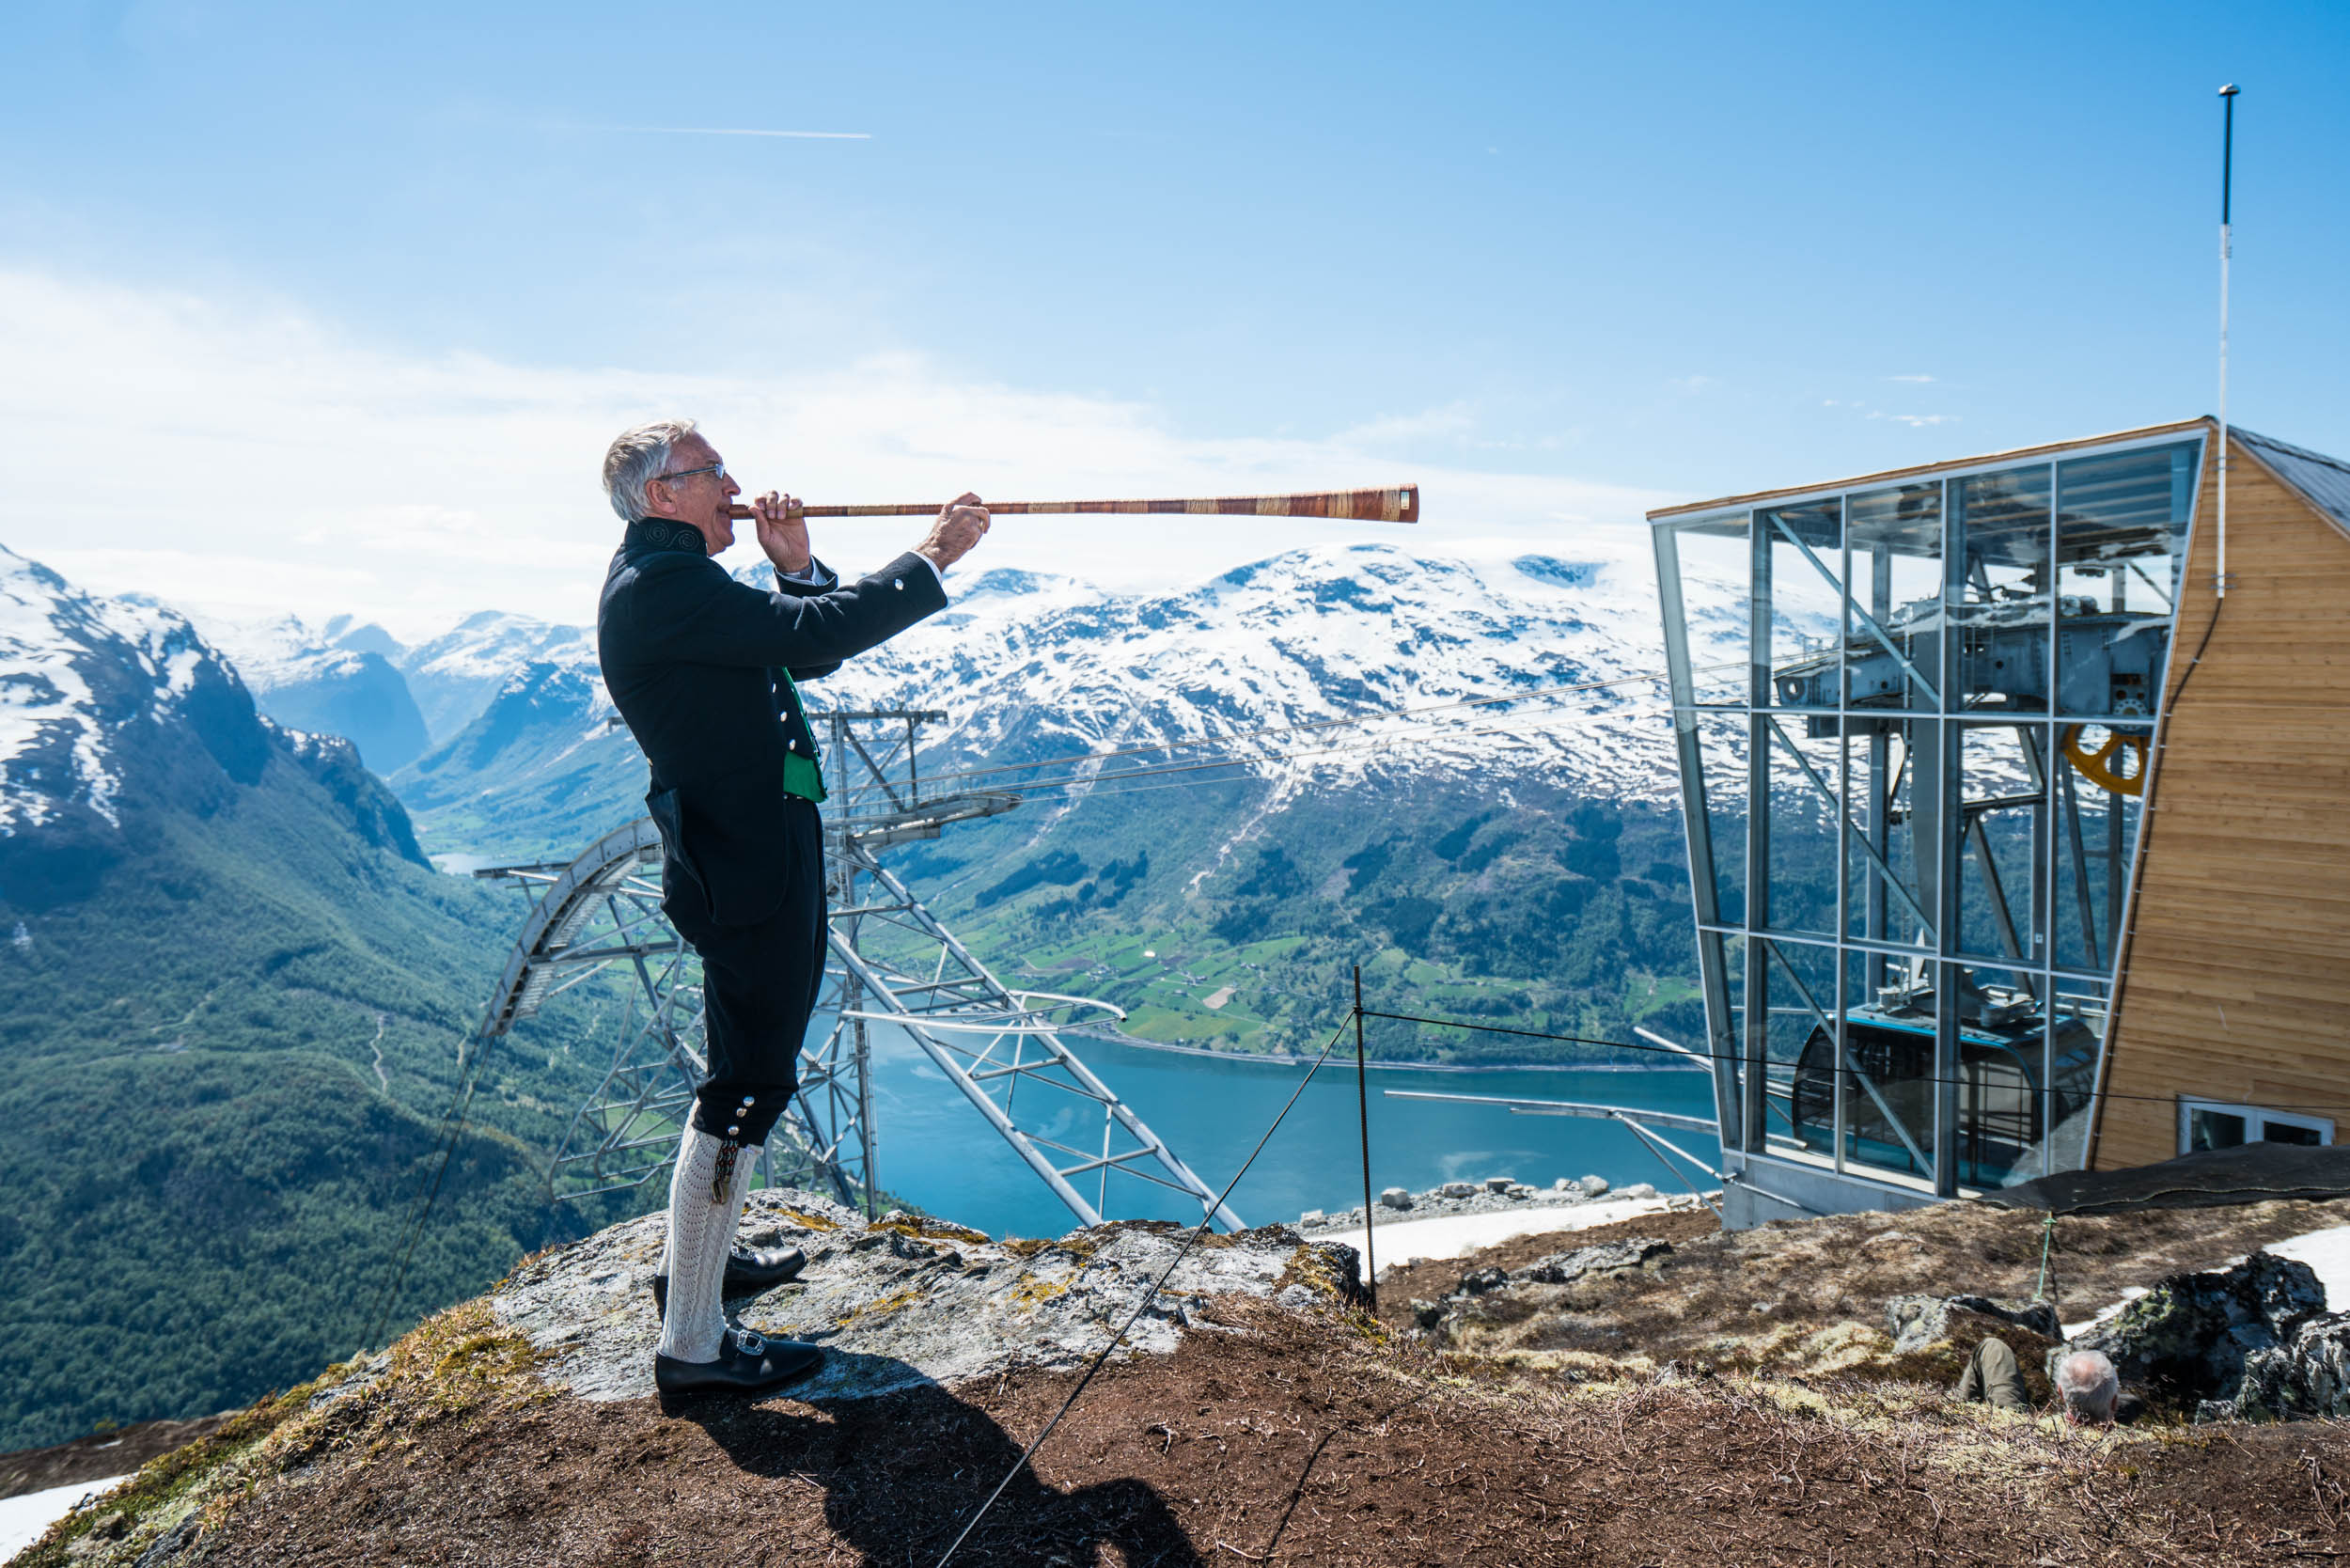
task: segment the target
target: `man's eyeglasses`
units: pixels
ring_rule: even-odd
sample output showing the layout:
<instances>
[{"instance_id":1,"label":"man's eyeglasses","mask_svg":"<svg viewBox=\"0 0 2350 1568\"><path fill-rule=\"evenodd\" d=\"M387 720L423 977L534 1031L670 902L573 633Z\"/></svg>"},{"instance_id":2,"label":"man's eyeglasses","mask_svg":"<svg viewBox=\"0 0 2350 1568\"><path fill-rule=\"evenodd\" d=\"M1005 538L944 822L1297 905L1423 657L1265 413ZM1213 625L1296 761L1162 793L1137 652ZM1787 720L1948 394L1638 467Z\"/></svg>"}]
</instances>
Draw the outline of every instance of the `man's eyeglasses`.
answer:
<instances>
[{"instance_id":1,"label":"man's eyeglasses","mask_svg":"<svg viewBox=\"0 0 2350 1568\"><path fill-rule=\"evenodd\" d=\"M654 476L654 479L663 481L677 480L708 473L720 481L727 478L726 464L722 462L691 469Z\"/></svg>"}]
</instances>

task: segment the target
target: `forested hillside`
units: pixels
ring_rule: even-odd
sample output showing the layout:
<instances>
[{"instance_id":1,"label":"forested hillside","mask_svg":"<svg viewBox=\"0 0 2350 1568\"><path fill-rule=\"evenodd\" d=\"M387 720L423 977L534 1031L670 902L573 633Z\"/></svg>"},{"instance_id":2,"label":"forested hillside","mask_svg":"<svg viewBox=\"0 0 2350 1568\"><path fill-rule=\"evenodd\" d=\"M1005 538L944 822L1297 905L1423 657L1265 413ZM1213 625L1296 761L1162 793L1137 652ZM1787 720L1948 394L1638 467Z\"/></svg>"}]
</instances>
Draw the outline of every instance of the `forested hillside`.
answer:
<instances>
[{"instance_id":1,"label":"forested hillside","mask_svg":"<svg viewBox=\"0 0 2350 1568\"><path fill-rule=\"evenodd\" d=\"M1056 820L1042 836L1017 812L886 856L971 945L1014 982L1103 997L1130 1011L1127 1030L1146 1038L1255 1052L1314 1049L1351 1000L1351 967L1362 964L1371 1006L1623 1041L1637 1023L1682 1039L1701 1036L1679 819L1653 803L1606 803L1525 782L1496 796L1468 782L1376 776L1261 813L1273 787L1255 779L1187 789L1180 810L1151 793L1123 801L1108 791ZM1381 1055L1441 1061L1485 1062L1590 1058L1589 1048L1498 1035L1383 1024L1373 1044Z\"/></svg>"},{"instance_id":2,"label":"forested hillside","mask_svg":"<svg viewBox=\"0 0 2350 1568\"><path fill-rule=\"evenodd\" d=\"M0 774L0 1450L55 1442L107 1421L196 1414L243 1402L350 1352L365 1334L450 1097L458 1042L476 1022L519 912L509 895L430 870L401 808L342 740L288 732L259 718L235 673L179 619L153 607L86 597L31 563L0 554L0 684L13 718ZM523 1252L609 1216L545 1209L535 1167L598 1065L564 1048L583 1032L584 1007L551 1011L532 1031L529 1057L509 1048L493 1057L441 1200L391 1313L391 1329L494 1279Z\"/></svg>"}]
</instances>

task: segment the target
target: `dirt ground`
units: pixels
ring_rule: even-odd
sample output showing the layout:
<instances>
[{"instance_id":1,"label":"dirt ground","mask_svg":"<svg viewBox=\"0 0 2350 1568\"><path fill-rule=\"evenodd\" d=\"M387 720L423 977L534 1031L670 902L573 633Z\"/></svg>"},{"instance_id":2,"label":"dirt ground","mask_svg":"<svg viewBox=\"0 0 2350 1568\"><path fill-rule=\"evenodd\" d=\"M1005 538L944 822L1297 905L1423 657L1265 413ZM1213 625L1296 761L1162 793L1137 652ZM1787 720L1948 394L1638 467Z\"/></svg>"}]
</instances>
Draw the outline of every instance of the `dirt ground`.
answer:
<instances>
[{"instance_id":1,"label":"dirt ground","mask_svg":"<svg viewBox=\"0 0 2350 1568\"><path fill-rule=\"evenodd\" d=\"M1714 1568L1716 1564L2222 1564L2350 1558L2350 1422L2087 1430L1947 1402L1937 1385L1884 1366L1824 1372L1656 1353L1713 1337L1765 1298L1796 1319L1917 1288L2027 1295L2038 1262L2038 1218L1954 1206L1721 1236L1707 1216L1656 1216L1610 1230L1675 1238L1670 1266L1603 1287L1622 1296L1559 1318L1606 1317L1646 1348L1614 1356L1551 1356L1503 1343L1526 1323L1493 1326L1496 1355L1465 1354L1394 1331L1411 1298L1486 1262L1514 1266L1608 1231L1533 1238L1382 1280L1382 1315L1219 1297L1172 1353L1108 1366L956 1557L960 1564L1077 1568L1097 1564L1580 1564L1599 1568ZM378 1382L327 1408L297 1389L156 1466L19 1558L20 1568L310 1564L342 1568L433 1563L598 1568L805 1563L932 1568L1073 1388L1074 1373L1036 1371L820 1407L789 1400L585 1403L539 1380L540 1356L474 1302L441 1315L398 1345ZM2121 1287L2343 1219L2348 1204L2289 1203L2063 1224L2065 1312L2085 1315Z\"/></svg>"},{"instance_id":2,"label":"dirt ground","mask_svg":"<svg viewBox=\"0 0 2350 1568\"><path fill-rule=\"evenodd\" d=\"M1469 1256L1382 1275L1380 1319L1401 1330L1412 1322L1412 1299L1434 1300L1455 1289L1464 1272L1492 1264L1513 1270L1556 1252L1618 1237L1654 1236L1672 1241L1675 1249L1655 1267L1563 1287L1522 1286L1480 1300L1449 1336L1453 1348L1487 1354L1548 1353L1660 1365L1679 1359L1780 1374L1875 1370L1939 1377L1955 1367L1891 1368L1884 1329L1886 1302L1902 1294L1974 1294L2019 1302L2032 1297L2041 1264L2044 1215L1953 1202L1906 1213L1865 1213L1722 1234L1710 1213L1655 1215L1585 1231L1522 1237ZM2350 1221L2350 1200L2286 1200L2236 1208L2175 1210L2059 1219L2049 1258L2049 1295L2063 1321L2076 1322L2168 1274L2219 1265L2270 1242Z\"/></svg>"},{"instance_id":3,"label":"dirt ground","mask_svg":"<svg viewBox=\"0 0 2350 1568\"><path fill-rule=\"evenodd\" d=\"M1943 1403L1925 1390L1832 1382L1798 1389L1733 1379L1597 1383L1470 1365L1392 1341L1368 1324L1238 1302L1218 1328L1187 1336L1176 1354L1111 1366L956 1559L970 1565L1282 1563L1591 1565L2232 1563L2350 1554L2340 1476L2350 1471L2350 1433L2331 1424L2100 1435ZM593 1404L492 1381L477 1398L415 1383L337 1418L290 1422L268 1475L221 1502L181 1562L295 1564L730 1565L820 1563L929 1568L1068 1392L1072 1374L1033 1374L830 1407L714 1400L665 1412L651 1400ZM68 1560L55 1542L35 1560Z\"/></svg>"}]
</instances>

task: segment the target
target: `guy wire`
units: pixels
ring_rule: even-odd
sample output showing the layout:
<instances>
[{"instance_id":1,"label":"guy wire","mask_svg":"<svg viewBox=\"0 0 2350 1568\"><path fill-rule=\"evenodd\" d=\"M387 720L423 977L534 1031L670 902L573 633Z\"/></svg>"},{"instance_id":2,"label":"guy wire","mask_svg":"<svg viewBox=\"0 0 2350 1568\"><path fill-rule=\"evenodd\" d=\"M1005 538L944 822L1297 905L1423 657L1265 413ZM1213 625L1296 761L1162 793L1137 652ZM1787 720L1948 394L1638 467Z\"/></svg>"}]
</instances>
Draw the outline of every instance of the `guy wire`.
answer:
<instances>
[{"instance_id":1,"label":"guy wire","mask_svg":"<svg viewBox=\"0 0 2350 1568\"><path fill-rule=\"evenodd\" d=\"M490 1041L468 1036L466 1043L479 1046L469 1063L461 1058L460 1073L450 1104L436 1133L437 1159L419 1182L418 1193L413 1200L400 1258L380 1295L362 1349L376 1346L390 1319L398 1293L426 1229L465 1124L465 1115L479 1079L481 1066L488 1055Z\"/></svg>"},{"instance_id":2,"label":"guy wire","mask_svg":"<svg viewBox=\"0 0 2350 1568\"><path fill-rule=\"evenodd\" d=\"M1095 1356L1068 1397L973 1515L938 1560L937 1568L946 1568L955 1554L1072 1407L1110 1355L1120 1343L1202 1234L1297 1101L1320 1066L1325 1061L1357 1014L1357 1010L1350 1010L1245 1161L1180 1247L1171 1261L1146 1291L1126 1321Z\"/></svg>"}]
</instances>

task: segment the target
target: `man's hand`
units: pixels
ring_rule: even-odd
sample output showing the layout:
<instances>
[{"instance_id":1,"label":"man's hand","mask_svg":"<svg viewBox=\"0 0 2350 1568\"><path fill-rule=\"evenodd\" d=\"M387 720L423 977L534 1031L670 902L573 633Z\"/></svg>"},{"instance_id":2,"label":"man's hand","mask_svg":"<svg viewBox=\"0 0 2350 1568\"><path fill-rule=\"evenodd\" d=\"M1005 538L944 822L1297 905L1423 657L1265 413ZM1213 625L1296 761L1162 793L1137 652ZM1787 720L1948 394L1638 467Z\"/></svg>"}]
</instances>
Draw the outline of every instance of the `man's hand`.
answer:
<instances>
[{"instance_id":1,"label":"man's hand","mask_svg":"<svg viewBox=\"0 0 2350 1568\"><path fill-rule=\"evenodd\" d=\"M916 549L943 572L965 556L990 529L990 515L976 494L967 492L941 510L927 537Z\"/></svg>"},{"instance_id":2,"label":"man's hand","mask_svg":"<svg viewBox=\"0 0 2350 1568\"><path fill-rule=\"evenodd\" d=\"M813 559L805 516L792 511L793 498L772 492L753 499L752 508L758 543L779 575L797 575L806 572Z\"/></svg>"}]
</instances>

